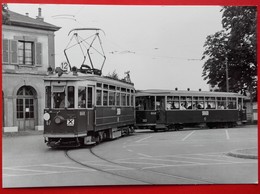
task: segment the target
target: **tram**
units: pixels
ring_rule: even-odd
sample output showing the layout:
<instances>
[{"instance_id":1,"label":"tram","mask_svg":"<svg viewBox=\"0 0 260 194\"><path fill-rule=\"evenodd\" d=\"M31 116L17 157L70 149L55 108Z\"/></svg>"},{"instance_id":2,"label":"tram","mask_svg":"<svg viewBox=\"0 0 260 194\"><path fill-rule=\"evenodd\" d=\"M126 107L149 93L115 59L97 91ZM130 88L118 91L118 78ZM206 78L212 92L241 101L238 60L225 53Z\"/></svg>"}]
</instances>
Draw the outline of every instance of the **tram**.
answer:
<instances>
[{"instance_id":1,"label":"tram","mask_svg":"<svg viewBox=\"0 0 260 194\"><path fill-rule=\"evenodd\" d=\"M58 67L55 70L51 68L48 69L48 75L44 78L45 90L44 128L44 136L45 142L48 146L53 148L60 147L78 147L84 145L97 143L107 139L114 139L134 132L135 117L134 102L134 95L135 93L134 84L126 80L117 80L101 75L102 69L95 69L90 57L90 65L84 65L86 56L80 68L74 66L68 71ZM76 37L79 30L95 30L95 36L99 35L99 29L74 29ZM94 45L86 44L90 47L85 47L88 49ZM88 50L86 53L87 56L91 57ZM67 60L69 67L71 61ZM84 43L81 39L78 43ZM99 37L94 39L99 40Z\"/></svg>"},{"instance_id":2,"label":"tram","mask_svg":"<svg viewBox=\"0 0 260 194\"><path fill-rule=\"evenodd\" d=\"M246 122L246 111L244 105L245 96L236 93L216 92L194 91L181 91L177 90L141 90L136 92L136 124L137 128L148 128L155 131L162 129L165 130L178 130L184 127L199 126L205 125L210 128L218 127L232 127L240 123Z\"/></svg>"}]
</instances>

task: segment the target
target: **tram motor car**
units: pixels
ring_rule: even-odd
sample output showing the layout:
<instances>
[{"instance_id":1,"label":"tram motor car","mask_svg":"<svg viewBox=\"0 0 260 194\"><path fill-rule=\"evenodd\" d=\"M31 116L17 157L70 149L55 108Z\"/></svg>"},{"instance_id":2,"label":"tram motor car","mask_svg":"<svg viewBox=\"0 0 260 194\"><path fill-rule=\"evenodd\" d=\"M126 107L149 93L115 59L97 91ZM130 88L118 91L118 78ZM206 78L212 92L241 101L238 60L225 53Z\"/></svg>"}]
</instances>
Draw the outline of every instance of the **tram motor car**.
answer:
<instances>
[{"instance_id":1,"label":"tram motor car","mask_svg":"<svg viewBox=\"0 0 260 194\"><path fill-rule=\"evenodd\" d=\"M134 116L134 92L135 94L134 84L126 80L116 80L102 75L102 69L95 68L89 52L95 52L97 48L90 51L95 40L99 40L99 33L100 29L73 29L74 35L78 41L79 31L94 31L94 39L89 40L93 42L80 47L88 49L84 53L83 62L79 69L75 66L71 68L70 61L66 55L69 70L57 66L56 69L48 68L48 75L44 77L45 91L44 128L44 136L45 142L48 146L53 148L60 147L78 147L83 145L94 144L98 143L104 140L114 139L134 132L135 117ZM81 39L76 43L83 44L85 39ZM89 65L86 65L86 58L89 57ZM102 58L105 60L103 53ZM66 48L64 52L66 54Z\"/></svg>"}]
</instances>

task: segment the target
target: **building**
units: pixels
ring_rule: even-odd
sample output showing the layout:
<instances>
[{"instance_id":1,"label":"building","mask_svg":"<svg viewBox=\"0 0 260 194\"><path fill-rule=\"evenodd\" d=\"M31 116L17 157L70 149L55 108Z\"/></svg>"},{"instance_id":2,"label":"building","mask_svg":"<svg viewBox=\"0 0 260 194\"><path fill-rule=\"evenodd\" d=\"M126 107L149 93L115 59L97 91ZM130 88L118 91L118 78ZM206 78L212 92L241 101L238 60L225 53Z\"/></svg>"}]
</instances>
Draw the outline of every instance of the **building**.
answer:
<instances>
[{"instance_id":1,"label":"building","mask_svg":"<svg viewBox=\"0 0 260 194\"><path fill-rule=\"evenodd\" d=\"M8 10L9 17L8 22L2 25L2 96L3 118L3 128L4 132L14 132L28 130L43 130L43 124L44 94L45 96L43 77L46 75L47 69L50 66L54 68L55 64L54 41L56 31L60 29L60 27L44 22L41 11L39 7L37 18L32 18L27 15L29 14L23 15Z\"/></svg>"}]
</instances>

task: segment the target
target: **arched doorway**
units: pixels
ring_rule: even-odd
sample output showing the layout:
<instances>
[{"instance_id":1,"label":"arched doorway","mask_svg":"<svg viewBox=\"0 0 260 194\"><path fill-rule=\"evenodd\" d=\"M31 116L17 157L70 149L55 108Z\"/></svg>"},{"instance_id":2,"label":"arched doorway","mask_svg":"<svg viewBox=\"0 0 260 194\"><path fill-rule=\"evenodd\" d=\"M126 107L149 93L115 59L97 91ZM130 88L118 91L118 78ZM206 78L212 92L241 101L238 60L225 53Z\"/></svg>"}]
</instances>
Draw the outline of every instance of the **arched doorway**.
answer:
<instances>
[{"instance_id":1,"label":"arched doorway","mask_svg":"<svg viewBox=\"0 0 260 194\"><path fill-rule=\"evenodd\" d=\"M37 121L36 114L37 106L36 108L37 103L36 102L37 98L37 94L34 88L30 86L23 86L17 91L16 110L16 116L17 120L18 128L19 131L28 130L33 130L35 129L36 121Z\"/></svg>"}]
</instances>

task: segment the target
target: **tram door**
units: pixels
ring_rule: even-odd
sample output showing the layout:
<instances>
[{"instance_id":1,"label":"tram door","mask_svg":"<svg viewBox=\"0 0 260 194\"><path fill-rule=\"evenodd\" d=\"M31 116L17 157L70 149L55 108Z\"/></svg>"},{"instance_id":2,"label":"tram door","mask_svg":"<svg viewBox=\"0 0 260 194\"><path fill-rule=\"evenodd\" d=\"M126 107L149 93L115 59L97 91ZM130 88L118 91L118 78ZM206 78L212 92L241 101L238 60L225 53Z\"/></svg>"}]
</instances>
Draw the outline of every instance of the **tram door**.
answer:
<instances>
[{"instance_id":1,"label":"tram door","mask_svg":"<svg viewBox=\"0 0 260 194\"><path fill-rule=\"evenodd\" d=\"M165 118L166 120L165 113L166 115L165 110L165 96L156 96L156 123L165 123Z\"/></svg>"}]
</instances>

